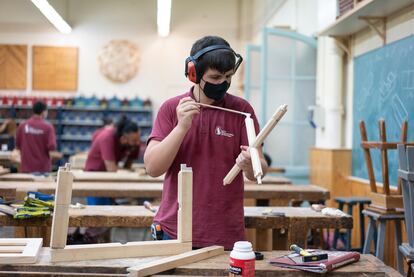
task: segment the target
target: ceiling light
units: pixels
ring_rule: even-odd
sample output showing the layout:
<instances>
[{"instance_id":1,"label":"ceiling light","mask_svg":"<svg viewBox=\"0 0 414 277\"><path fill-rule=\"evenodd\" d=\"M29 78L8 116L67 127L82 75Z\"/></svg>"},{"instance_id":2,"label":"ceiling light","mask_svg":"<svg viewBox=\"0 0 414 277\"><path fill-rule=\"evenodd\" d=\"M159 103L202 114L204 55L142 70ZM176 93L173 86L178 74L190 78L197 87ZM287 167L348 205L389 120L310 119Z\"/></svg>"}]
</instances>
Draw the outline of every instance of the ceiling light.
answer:
<instances>
[{"instance_id":1,"label":"ceiling light","mask_svg":"<svg viewBox=\"0 0 414 277\"><path fill-rule=\"evenodd\" d=\"M47 0L31 0L32 2L42 13L49 21L50 23L54 25L56 29L60 31L61 33L68 34L72 31L72 29L68 24L59 14L48 2Z\"/></svg>"},{"instance_id":2,"label":"ceiling light","mask_svg":"<svg viewBox=\"0 0 414 277\"><path fill-rule=\"evenodd\" d=\"M159 36L163 37L167 37L169 35L170 31L171 11L171 4L172 0L157 0L157 24L158 32Z\"/></svg>"}]
</instances>

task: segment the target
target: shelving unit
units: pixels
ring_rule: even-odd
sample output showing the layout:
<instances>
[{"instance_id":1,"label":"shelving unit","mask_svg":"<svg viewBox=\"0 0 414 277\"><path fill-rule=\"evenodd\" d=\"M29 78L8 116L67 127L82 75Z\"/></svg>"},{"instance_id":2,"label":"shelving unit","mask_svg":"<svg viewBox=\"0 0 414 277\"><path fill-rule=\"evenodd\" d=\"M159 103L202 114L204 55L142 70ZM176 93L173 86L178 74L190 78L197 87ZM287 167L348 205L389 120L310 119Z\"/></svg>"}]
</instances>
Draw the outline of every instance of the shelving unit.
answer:
<instances>
[{"instance_id":1,"label":"shelving unit","mask_svg":"<svg viewBox=\"0 0 414 277\"><path fill-rule=\"evenodd\" d=\"M414 0L364 0L355 4L355 7L339 17L336 21L318 34L320 36L330 36L335 38L338 45L341 49L347 53L348 57L351 57L350 47L347 41L350 36L368 27L381 38L383 45L387 43L386 31L387 17L413 5L414 7Z\"/></svg>"},{"instance_id":2,"label":"shelving unit","mask_svg":"<svg viewBox=\"0 0 414 277\"><path fill-rule=\"evenodd\" d=\"M356 6L351 10L338 18L335 22L319 33L319 36L325 36L344 37L349 36L367 27L370 27L370 23L365 20L370 18L375 19L385 18L390 15L411 5L414 5L414 0L365 0L356 4Z\"/></svg>"},{"instance_id":3,"label":"shelving unit","mask_svg":"<svg viewBox=\"0 0 414 277\"><path fill-rule=\"evenodd\" d=\"M115 123L123 114L138 124L141 130L141 140L146 141L151 130L152 126L152 107L114 107L88 106L84 106L72 106L48 107L48 121L55 126L58 150L64 154L66 159L75 153L87 151L90 147L92 134L99 128L103 126L103 118L107 118L112 119ZM32 115L32 106L10 105L0 105L0 124L4 122L6 118L14 118L18 125ZM10 139L10 135L6 134L0 134L0 144L7 143L6 141Z\"/></svg>"}]
</instances>

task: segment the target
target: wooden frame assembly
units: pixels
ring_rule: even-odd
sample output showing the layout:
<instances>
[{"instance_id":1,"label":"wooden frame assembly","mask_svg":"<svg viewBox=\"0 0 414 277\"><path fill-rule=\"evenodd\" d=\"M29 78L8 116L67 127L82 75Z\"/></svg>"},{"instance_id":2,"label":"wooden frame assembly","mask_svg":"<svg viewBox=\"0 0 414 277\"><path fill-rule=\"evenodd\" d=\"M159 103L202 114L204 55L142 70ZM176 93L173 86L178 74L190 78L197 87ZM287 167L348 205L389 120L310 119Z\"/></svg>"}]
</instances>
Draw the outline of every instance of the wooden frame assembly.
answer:
<instances>
[{"instance_id":1,"label":"wooden frame assembly","mask_svg":"<svg viewBox=\"0 0 414 277\"><path fill-rule=\"evenodd\" d=\"M178 175L178 198L179 204L178 215L177 240L171 240L148 242L129 242L125 244L115 243L90 244L86 245L66 245L69 216L68 212L71 199L73 178L73 175L70 170L70 165L66 163L66 167L59 167L55 200L55 206L52 224L51 240L50 245L51 247L50 254L52 262L89 260L117 258L143 257L172 255L186 252L192 250L192 170L184 165L181 165L181 170Z\"/></svg>"},{"instance_id":2,"label":"wooden frame assembly","mask_svg":"<svg viewBox=\"0 0 414 277\"><path fill-rule=\"evenodd\" d=\"M40 238L14 238L10 239L2 238L0 241L0 264L6 264L35 263L40 250L41 249L43 240Z\"/></svg>"},{"instance_id":3,"label":"wooden frame assembly","mask_svg":"<svg viewBox=\"0 0 414 277\"><path fill-rule=\"evenodd\" d=\"M254 135L248 131L248 135L250 135L249 142L249 148L257 148L261 146L264 141L276 125L284 115L287 111L287 105L285 104L279 107L270 119L256 137L254 139ZM241 170L237 164L235 164L222 181L224 186L233 182L233 181L237 176ZM257 178L256 174L260 175L256 172L260 172L256 165L255 176ZM260 159L259 162L260 164Z\"/></svg>"}]
</instances>

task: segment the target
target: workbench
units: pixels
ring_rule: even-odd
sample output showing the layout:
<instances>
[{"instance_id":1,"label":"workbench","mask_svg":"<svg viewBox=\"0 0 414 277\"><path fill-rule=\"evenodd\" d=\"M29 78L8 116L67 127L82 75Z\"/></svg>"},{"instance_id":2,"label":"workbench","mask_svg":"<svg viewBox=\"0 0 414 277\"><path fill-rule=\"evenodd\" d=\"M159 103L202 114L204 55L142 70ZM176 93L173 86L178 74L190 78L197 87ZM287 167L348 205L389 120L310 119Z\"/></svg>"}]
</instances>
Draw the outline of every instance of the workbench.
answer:
<instances>
[{"instance_id":1,"label":"workbench","mask_svg":"<svg viewBox=\"0 0 414 277\"><path fill-rule=\"evenodd\" d=\"M141 198L160 198L162 194L163 183L150 183L142 182L138 183L124 182L120 183L116 182L82 182L74 181L72 189L72 197L105 197L120 198L124 197ZM260 199L279 200L279 202L285 202L286 206L290 200L302 201L306 200L311 201L323 201L329 199L330 195L329 191L318 186L312 185L264 185L246 184L244 195L245 199ZM22 200L27 191L37 191L49 194L54 194L56 186L55 182L46 180L44 181L25 182L19 181L0 181L0 187L4 189L15 189L17 192L17 197Z\"/></svg>"},{"instance_id":2,"label":"workbench","mask_svg":"<svg viewBox=\"0 0 414 277\"><path fill-rule=\"evenodd\" d=\"M307 230L311 229L328 228L352 228L353 224L353 219L349 216L344 217L332 216L326 216L309 208L293 207L245 207L245 227L255 229L273 229L273 240L278 241L278 248L287 249L288 245L295 243L299 245L306 246L306 242ZM149 227L153 220L154 214L142 206L85 206L85 209L69 209L69 227ZM41 233L47 246L50 234L49 230L52 222L51 218L40 218L20 220L13 219L12 217L0 213L0 226L14 226L35 227L41 231L33 233L36 237ZM275 211L285 213L284 217L268 215L263 215L263 211L273 208ZM285 230L284 236L281 243L279 238L281 229ZM263 238L260 240L268 240L272 238ZM273 245L271 240L268 244Z\"/></svg>"},{"instance_id":3,"label":"workbench","mask_svg":"<svg viewBox=\"0 0 414 277\"><path fill-rule=\"evenodd\" d=\"M0 265L0 275L13 276L70 276L127 276L127 268L159 259L159 257L100 260L71 262L67 262L49 263L50 257L49 248L42 248L36 264L20 264ZM224 254L198 262L176 268L176 269L161 273L154 276L207 276L228 276L229 258L229 251ZM371 255L361 255L360 261L337 269L328 275L331 276L350 276L354 277L385 276L401 276L393 269L387 266L378 259ZM287 251L275 251L271 252L264 252L264 260L260 261L256 261L255 272L255 277L284 276L288 277L313 276L317 276L310 273L289 269L285 269L270 265L268 262L268 258L278 257L287 254Z\"/></svg>"},{"instance_id":4,"label":"workbench","mask_svg":"<svg viewBox=\"0 0 414 277\"><path fill-rule=\"evenodd\" d=\"M141 175L135 172L121 170L115 173L113 172L87 172L80 170L73 170L74 178L74 182L94 182L98 183L107 182L123 182L121 183L131 182L135 183L140 182L144 182L146 183L151 182L158 183L162 183L164 179L164 176L156 177L151 177L148 175ZM54 177L50 176L50 177L35 176L35 175L24 173L10 173L6 174L0 175L0 181L42 181L40 180L49 181L54 181ZM291 184L290 180L284 177L274 176L266 176L262 179L263 184ZM256 182L245 179L245 183L252 184Z\"/></svg>"}]
</instances>

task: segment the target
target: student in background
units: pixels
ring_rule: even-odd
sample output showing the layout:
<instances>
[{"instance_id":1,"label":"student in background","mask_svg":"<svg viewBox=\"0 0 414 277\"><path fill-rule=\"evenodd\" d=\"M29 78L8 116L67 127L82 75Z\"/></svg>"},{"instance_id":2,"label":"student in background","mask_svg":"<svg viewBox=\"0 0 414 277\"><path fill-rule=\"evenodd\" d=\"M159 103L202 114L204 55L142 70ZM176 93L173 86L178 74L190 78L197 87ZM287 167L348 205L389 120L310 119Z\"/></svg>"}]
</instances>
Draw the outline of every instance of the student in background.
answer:
<instances>
[{"instance_id":1,"label":"student in background","mask_svg":"<svg viewBox=\"0 0 414 277\"><path fill-rule=\"evenodd\" d=\"M56 149L56 141L55 130L52 124L46 122L47 114L47 107L45 103L41 102L36 102L33 106L34 115L30 118L19 125L16 135L16 148L20 151L21 159L20 172L29 173L37 173L44 174L51 171L51 160L49 152Z\"/></svg>"},{"instance_id":2,"label":"student in background","mask_svg":"<svg viewBox=\"0 0 414 277\"><path fill-rule=\"evenodd\" d=\"M116 172L118 169L118 163L123 160L124 164L124 168L131 168L133 161L138 157L140 145L140 131L138 125L124 116L114 125L116 126L103 127L100 131L94 138L90 149L88 155L84 170L87 171L103 171ZM95 204L111 204L112 200L109 198L88 198L88 205Z\"/></svg>"}]
</instances>

